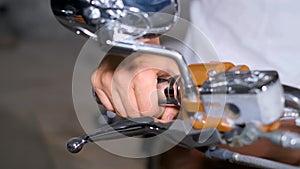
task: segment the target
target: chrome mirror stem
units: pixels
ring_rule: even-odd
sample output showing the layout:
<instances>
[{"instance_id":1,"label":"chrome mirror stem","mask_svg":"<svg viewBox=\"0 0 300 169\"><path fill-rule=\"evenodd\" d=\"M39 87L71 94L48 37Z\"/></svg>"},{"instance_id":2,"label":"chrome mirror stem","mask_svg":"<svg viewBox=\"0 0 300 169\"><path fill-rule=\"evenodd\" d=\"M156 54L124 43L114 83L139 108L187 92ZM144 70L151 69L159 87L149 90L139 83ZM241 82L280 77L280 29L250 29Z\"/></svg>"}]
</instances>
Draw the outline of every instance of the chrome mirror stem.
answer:
<instances>
[{"instance_id":1,"label":"chrome mirror stem","mask_svg":"<svg viewBox=\"0 0 300 169\"><path fill-rule=\"evenodd\" d=\"M170 58L174 60L178 66L181 76L181 80L183 89L184 97L191 101L196 101L200 98L195 84L194 83L192 79L191 74L188 68L188 66L182 54L174 50L166 48L166 47L158 45L147 44L142 42L136 41L133 42L135 43L130 43L114 41L107 40L106 43L109 45L123 48L128 49L139 52L149 53L158 55Z\"/></svg>"}]
</instances>

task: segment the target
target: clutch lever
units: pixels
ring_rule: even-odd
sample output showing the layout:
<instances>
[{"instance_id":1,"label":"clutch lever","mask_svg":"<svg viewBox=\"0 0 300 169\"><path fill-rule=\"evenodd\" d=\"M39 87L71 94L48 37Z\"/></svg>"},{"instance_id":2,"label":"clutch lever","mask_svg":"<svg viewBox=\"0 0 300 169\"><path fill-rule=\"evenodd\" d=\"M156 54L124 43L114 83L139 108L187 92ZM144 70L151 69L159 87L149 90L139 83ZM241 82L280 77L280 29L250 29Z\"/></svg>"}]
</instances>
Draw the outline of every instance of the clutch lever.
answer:
<instances>
[{"instance_id":1,"label":"clutch lever","mask_svg":"<svg viewBox=\"0 0 300 169\"><path fill-rule=\"evenodd\" d=\"M218 131L214 129L212 131L211 129L197 130L193 129L192 124L190 120L184 120L178 119L168 123L163 123L155 122L153 117L140 117L140 118L130 119L126 119L124 118L116 123L105 126L90 134L85 135L81 137L72 138L68 141L67 146L68 151L72 153L77 153L81 151L83 147L86 143L99 141L104 140L115 139L127 137L143 136L151 134L152 135L158 135L164 133L164 138L171 142L177 142L180 146L188 148L204 147L221 143L221 137ZM211 135L204 141L199 142L200 133L201 134L207 135L208 132Z\"/></svg>"},{"instance_id":2,"label":"clutch lever","mask_svg":"<svg viewBox=\"0 0 300 169\"><path fill-rule=\"evenodd\" d=\"M79 137L73 138L68 141L67 146L68 151L72 153L76 153L80 152L84 145L89 142L92 142L104 140L122 138L128 136L130 137L135 136L139 136L147 134L155 134L155 135L159 134L163 132L168 128L169 124L167 124L155 123L153 118L151 117L141 117L139 118L131 119L127 119L123 118L123 119L117 122L100 128L96 131L90 134L85 135L81 137Z\"/></svg>"}]
</instances>

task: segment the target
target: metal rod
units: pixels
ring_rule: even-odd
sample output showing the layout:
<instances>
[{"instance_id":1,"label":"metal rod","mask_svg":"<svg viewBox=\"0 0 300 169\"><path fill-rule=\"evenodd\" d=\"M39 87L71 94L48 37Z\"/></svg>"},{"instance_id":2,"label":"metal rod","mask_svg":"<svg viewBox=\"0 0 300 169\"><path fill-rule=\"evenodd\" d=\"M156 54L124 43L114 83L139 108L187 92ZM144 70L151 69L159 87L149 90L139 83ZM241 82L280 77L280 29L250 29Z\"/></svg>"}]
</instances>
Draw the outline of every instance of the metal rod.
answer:
<instances>
[{"instance_id":1,"label":"metal rod","mask_svg":"<svg viewBox=\"0 0 300 169\"><path fill-rule=\"evenodd\" d=\"M196 101L200 99L198 92L196 88L196 86L193 81L187 64L183 57L180 53L176 51L171 49L167 49L166 47L157 45L148 44L136 41L133 43L120 42L112 41L109 40L105 42L109 45L115 46L123 48L130 49L135 51L149 53L167 57L173 59L176 63L178 66L180 73L181 73L182 83L184 93L184 97L190 100L191 101Z\"/></svg>"}]
</instances>

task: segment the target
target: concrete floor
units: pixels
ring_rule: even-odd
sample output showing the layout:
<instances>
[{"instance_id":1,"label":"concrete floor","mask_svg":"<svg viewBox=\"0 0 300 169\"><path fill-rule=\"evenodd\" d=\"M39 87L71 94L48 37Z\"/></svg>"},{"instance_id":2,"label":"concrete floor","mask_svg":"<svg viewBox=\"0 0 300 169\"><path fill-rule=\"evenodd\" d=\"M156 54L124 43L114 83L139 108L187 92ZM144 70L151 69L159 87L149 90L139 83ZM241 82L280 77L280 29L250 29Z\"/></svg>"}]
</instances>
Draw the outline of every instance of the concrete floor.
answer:
<instances>
[{"instance_id":1,"label":"concrete floor","mask_svg":"<svg viewBox=\"0 0 300 169\"><path fill-rule=\"evenodd\" d=\"M75 155L68 153L65 146L68 139L75 136L83 135L84 133L79 123L74 110L72 100L72 78L73 68L78 54L86 39L75 37L61 41L56 40L20 41L16 45L5 47L1 46L0 51L0 116L0 130L1 134L0 145L0 168L5 169L17 169L21 168L36 169L64 169L68 168L77 169L104 169L121 168L141 169L145 168L146 159L129 159L116 156L109 153L103 150L98 146L91 144L85 147L84 151Z\"/></svg>"}]
</instances>

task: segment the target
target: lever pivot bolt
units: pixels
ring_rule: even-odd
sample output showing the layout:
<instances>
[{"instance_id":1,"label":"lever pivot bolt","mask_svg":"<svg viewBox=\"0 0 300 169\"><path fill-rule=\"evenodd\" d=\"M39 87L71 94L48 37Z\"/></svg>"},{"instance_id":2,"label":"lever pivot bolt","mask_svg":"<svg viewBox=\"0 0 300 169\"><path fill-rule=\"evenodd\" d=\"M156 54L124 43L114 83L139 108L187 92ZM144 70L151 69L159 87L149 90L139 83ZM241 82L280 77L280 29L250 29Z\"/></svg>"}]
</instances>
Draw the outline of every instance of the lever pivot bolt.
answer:
<instances>
[{"instance_id":1,"label":"lever pivot bolt","mask_svg":"<svg viewBox=\"0 0 300 169\"><path fill-rule=\"evenodd\" d=\"M300 117L297 117L295 120L295 122L296 126L300 127Z\"/></svg>"}]
</instances>

